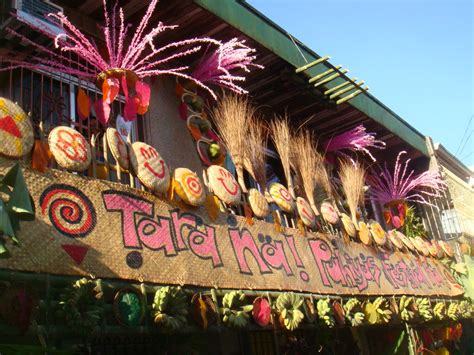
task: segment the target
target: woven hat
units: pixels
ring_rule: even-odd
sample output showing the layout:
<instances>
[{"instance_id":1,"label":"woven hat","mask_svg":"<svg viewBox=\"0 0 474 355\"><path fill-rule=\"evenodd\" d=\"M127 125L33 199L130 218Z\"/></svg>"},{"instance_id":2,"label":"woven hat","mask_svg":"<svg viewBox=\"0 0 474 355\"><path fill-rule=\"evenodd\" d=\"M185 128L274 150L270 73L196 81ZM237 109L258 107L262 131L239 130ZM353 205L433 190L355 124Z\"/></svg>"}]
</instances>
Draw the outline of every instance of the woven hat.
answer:
<instances>
[{"instance_id":1,"label":"woven hat","mask_svg":"<svg viewBox=\"0 0 474 355\"><path fill-rule=\"evenodd\" d=\"M194 172L189 169L185 168L178 168L174 170L174 179L176 183L175 187L175 191L178 196L186 203L193 206L199 206L203 205L206 197L203 185L200 178Z\"/></svg>"},{"instance_id":2,"label":"woven hat","mask_svg":"<svg viewBox=\"0 0 474 355\"><path fill-rule=\"evenodd\" d=\"M229 171L224 168L217 165L211 165L207 170L208 180L210 187L213 191L216 196L222 201L227 204L236 205L240 203L241 195L240 188L235 178Z\"/></svg>"},{"instance_id":3,"label":"woven hat","mask_svg":"<svg viewBox=\"0 0 474 355\"><path fill-rule=\"evenodd\" d=\"M414 251L415 251L415 247L411 239L405 236L402 232L398 231L397 230L397 235L402 242L409 250Z\"/></svg>"},{"instance_id":4,"label":"woven hat","mask_svg":"<svg viewBox=\"0 0 474 355\"><path fill-rule=\"evenodd\" d=\"M131 146L129 150L131 166L142 184L148 188L158 193L164 193L168 190L170 183L170 172L166 163L155 148L143 142L134 142Z\"/></svg>"},{"instance_id":5,"label":"woven hat","mask_svg":"<svg viewBox=\"0 0 474 355\"><path fill-rule=\"evenodd\" d=\"M89 144L82 134L70 127L64 126L58 126L51 131L48 137L48 142L51 153L58 164L62 167L69 170L80 172L84 171L90 164L91 160L91 149Z\"/></svg>"},{"instance_id":6,"label":"woven hat","mask_svg":"<svg viewBox=\"0 0 474 355\"><path fill-rule=\"evenodd\" d=\"M28 115L16 104L6 98L0 97L0 154L10 158L19 158L30 152L34 143L34 133L31 121Z\"/></svg>"},{"instance_id":7,"label":"woven hat","mask_svg":"<svg viewBox=\"0 0 474 355\"><path fill-rule=\"evenodd\" d=\"M359 221L359 238L364 245L370 245L372 240L370 232L368 227L366 223L362 221Z\"/></svg>"},{"instance_id":8,"label":"woven hat","mask_svg":"<svg viewBox=\"0 0 474 355\"><path fill-rule=\"evenodd\" d=\"M111 128L107 128L106 134L107 138L107 142L112 155L114 158L123 169L128 170L130 166L130 159L128 151L128 145L124 140L119 132L115 128L109 127Z\"/></svg>"},{"instance_id":9,"label":"woven hat","mask_svg":"<svg viewBox=\"0 0 474 355\"><path fill-rule=\"evenodd\" d=\"M248 192L248 198L249 204L255 216L260 217L258 218L263 218L267 216L269 212L269 206L267 201L264 195L259 191L257 189L251 188Z\"/></svg>"},{"instance_id":10,"label":"woven hat","mask_svg":"<svg viewBox=\"0 0 474 355\"><path fill-rule=\"evenodd\" d=\"M294 201L286 187L279 183L274 182L269 185L268 190L271 196L276 204L280 208L285 212L290 213L294 210L295 205Z\"/></svg>"},{"instance_id":11,"label":"woven hat","mask_svg":"<svg viewBox=\"0 0 474 355\"><path fill-rule=\"evenodd\" d=\"M336 210L332 204L332 203L326 201L321 204L321 214L326 222L331 223L329 224L334 224L338 223L339 219L339 217Z\"/></svg>"},{"instance_id":12,"label":"woven hat","mask_svg":"<svg viewBox=\"0 0 474 355\"><path fill-rule=\"evenodd\" d=\"M351 219L347 214L343 213L341 213L341 221L343 225L344 229L349 236L353 238L355 237L357 232L355 227Z\"/></svg>"},{"instance_id":13,"label":"woven hat","mask_svg":"<svg viewBox=\"0 0 474 355\"><path fill-rule=\"evenodd\" d=\"M302 221L307 227L312 228L315 226L316 222L316 218L314 213L310 205L305 199L301 197L297 197L296 202L296 203L298 214Z\"/></svg>"},{"instance_id":14,"label":"woven hat","mask_svg":"<svg viewBox=\"0 0 474 355\"><path fill-rule=\"evenodd\" d=\"M398 232L395 230L391 230L387 232L387 236L390 242L398 249L403 249L403 243L400 238L399 239Z\"/></svg>"},{"instance_id":15,"label":"woven hat","mask_svg":"<svg viewBox=\"0 0 474 355\"><path fill-rule=\"evenodd\" d=\"M385 231L378 222L374 221L370 221L369 226L370 232L374 241L375 241L377 245L381 246L385 245L387 240Z\"/></svg>"},{"instance_id":16,"label":"woven hat","mask_svg":"<svg viewBox=\"0 0 474 355\"><path fill-rule=\"evenodd\" d=\"M454 256L454 252L450 245L445 241L441 240L438 243L441 248L447 256L451 258Z\"/></svg>"}]
</instances>

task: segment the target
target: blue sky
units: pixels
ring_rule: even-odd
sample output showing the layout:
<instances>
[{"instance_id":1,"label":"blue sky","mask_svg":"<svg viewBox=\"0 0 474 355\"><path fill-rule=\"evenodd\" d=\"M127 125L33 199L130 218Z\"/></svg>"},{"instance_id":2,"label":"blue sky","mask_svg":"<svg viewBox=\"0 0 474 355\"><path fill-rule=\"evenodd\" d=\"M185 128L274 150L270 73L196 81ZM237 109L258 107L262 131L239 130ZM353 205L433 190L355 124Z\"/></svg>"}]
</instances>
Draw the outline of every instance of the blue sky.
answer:
<instances>
[{"instance_id":1,"label":"blue sky","mask_svg":"<svg viewBox=\"0 0 474 355\"><path fill-rule=\"evenodd\" d=\"M349 75L363 79L370 88L370 92L421 132L432 137L435 142L440 142L468 166L474 166L474 119L468 124L474 113L474 0L248 0L248 2L304 43L321 55L330 55L332 64L341 64L350 70Z\"/></svg>"}]
</instances>

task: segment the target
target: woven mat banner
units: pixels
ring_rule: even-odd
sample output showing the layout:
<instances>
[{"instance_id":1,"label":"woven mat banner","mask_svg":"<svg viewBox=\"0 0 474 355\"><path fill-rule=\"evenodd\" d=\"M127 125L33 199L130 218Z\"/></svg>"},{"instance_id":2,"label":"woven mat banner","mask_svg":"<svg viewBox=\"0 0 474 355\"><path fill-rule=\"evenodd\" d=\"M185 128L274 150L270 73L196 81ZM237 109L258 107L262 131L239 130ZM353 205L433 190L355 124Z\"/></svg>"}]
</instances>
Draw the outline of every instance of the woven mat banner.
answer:
<instances>
[{"instance_id":1,"label":"woven mat banner","mask_svg":"<svg viewBox=\"0 0 474 355\"><path fill-rule=\"evenodd\" d=\"M7 245L13 257L0 260L0 268L66 275L93 275L97 277L135 280L163 284L174 284L237 289L302 291L323 294L356 295L406 294L455 296L463 293L462 287L458 285L448 270L437 260L399 253L383 253L356 243L346 243L339 238L318 234L303 235L291 228L278 233L272 224L257 221L252 225L247 224L245 218L222 214L212 223L204 209L182 210L163 201L151 194L107 181L88 179L78 175L54 171L42 174L24 168L24 174L36 207L36 221L22 222L19 237L21 247ZM11 162L0 160L0 174L4 174Z\"/></svg>"}]
</instances>

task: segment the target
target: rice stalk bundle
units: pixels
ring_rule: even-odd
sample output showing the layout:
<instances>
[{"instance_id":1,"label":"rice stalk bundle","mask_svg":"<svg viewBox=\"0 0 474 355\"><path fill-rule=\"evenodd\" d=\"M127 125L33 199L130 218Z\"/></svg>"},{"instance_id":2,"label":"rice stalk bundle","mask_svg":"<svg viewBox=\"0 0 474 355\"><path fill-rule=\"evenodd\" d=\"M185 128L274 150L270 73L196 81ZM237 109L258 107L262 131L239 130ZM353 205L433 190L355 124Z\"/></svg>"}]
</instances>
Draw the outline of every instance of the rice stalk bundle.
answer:
<instances>
[{"instance_id":1,"label":"rice stalk bundle","mask_svg":"<svg viewBox=\"0 0 474 355\"><path fill-rule=\"evenodd\" d=\"M252 177L259 185L262 190L265 190L267 182L266 171L266 156L265 149L267 144L268 134L267 129L260 118L254 116L249 119L248 130L246 141L247 152L244 161L244 167Z\"/></svg>"},{"instance_id":2,"label":"rice stalk bundle","mask_svg":"<svg viewBox=\"0 0 474 355\"><path fill-rule=\"evenodd\" d=\"M238 181L241 188L244 192L247 192L243 176L243 168L247 153L248 127L249 122L255 113L255 109L250 103L247 97L243 96L238 96L234 94L224 94L213 111L212 116L221 138L231 156L236 169Z\"/></svg>"},{"instance_id":3,"label":"rice stalk bundle","mask_svg":"<svg viewBox=\"0 0 474 355\"><path fill-rule=\"evenodd\" d=\"M347 159L345 159L340 161L339 175L341 183L349 208L352 220L355 226L358 226L356 214L357 208L364 200L364 186L366 174L366 170L357 162Z\"/></svg>"},{"instance_id":4,"label":"rice stalk bundle","mask_svg":"<svg viewBox=\"0 0 474 355\"><path fill-rule=\"evenodd\" d=\"M272 139L280 159L287 182L287 186L289 191L293 198L295 198L292 176L291 175L291 148L290 144L292 144L291 135L288 118L289 117L285 116L283 117L276 117L270 124L271 133Z\"/></svg>"}]
</instances>

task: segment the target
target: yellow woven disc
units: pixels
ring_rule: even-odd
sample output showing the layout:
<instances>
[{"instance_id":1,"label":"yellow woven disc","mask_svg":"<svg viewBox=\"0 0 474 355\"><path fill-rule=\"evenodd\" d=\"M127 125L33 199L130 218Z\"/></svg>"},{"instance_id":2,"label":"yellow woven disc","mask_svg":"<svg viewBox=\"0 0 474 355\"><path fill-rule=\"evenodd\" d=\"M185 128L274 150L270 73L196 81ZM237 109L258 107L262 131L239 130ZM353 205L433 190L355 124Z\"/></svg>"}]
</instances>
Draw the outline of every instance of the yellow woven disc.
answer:
<instances>
[{"instance_id":1,"label":"yellow woven disc","mask_svg":"<svg viewBox=\"0 0 474 355\"><path fill-rule=\"evenodd\" d=\"M131 145L131 149L129 150L131 166L142 184L148 188L158 193L164 193L168 190L170 183L170 172L166 163L155 148L143 142L136 142Z\"/></svg>"},{"instance_id":2,"label":"yellow woven disc","mask_svg":"<svg viewBox=\"0 0 474 355\"><path fill-rule=\"evenodd\" d=\"M293 211L295 206L294 201L286 187L279 183L273 181L268 188L270 194L276 204L280 208L285 212L289 213Z\"/></svg>"},{"instance_id":3,"label":"yellow woven disc","mask_svg":"<svg viewBox=\"0 0 474 355\"><path fill-rule=\"evenodd\" d=\"M107 128L106 134L107 136L107 142L112 155L114 158L123 169L128 170L130 166L130 156L129 156L127 143L124 140L118 131L114 128Z\"/></svg>"},{"instance_id":4,"label":"yellow woven disc","mask_svg":"<svg viewBox=\"0 0 474 355\"><path fill-rule=\"evenodd\" d=\"M351 219L347 214L343 213L341 215L341 220L344 227L344 229L349 236L353 238L355 237L357 232L355 227Z\"/></svg>"},{"instance_id":5,"label":"yellow woven disc","mask_svg":"<svg viewBox=\"0 0 474 355\"><path fill-rule=\"evenodd\" d=\"M366 223L362 221L359 221L359 237L361 241L364 245L370 245L372 239L370 234L369 229Z\"/></svg>"},{"instance_id":6,"label":"yellow woven disc","mask_svg":"<svg viewBox=\"0 0 474 355\"><path fill-rule=\"evenodd\" d=\"M296 202L296 203L298 214L302 221L307 227L312 228L316 225L316 221L315 215L310 205L305 199L301 197L297 197Z\"/></svg>"},{"instance_id":7,"label":"yellow woven disc","mask_svg":"<svg viewBox=\"0 0 474 355\"><path fill-rule=\"evenodd\" d=\"M370 232L372 236L372 237L377 244L381 246L385 245L385 244L387 240L385 231L378 222L374 221L372 221L369 225Z\"/></svg>"},{"instance_id":8,"label":"yellow woven disc","mask_svg":"<svg viewBox=\"0 0 474 355\"><path fill-rule=\"evenodd\" d=\"M395 230L390 230L389 232L388 230L387 236L391 243L398 249L403 249L403 244L400 238L399 237L398 232Z\"/></svg>"},{"instance_id":9,"label":"yellow woven disc","mask_svg":"<svg viewBox=\"0 0 474 355\"><path fill-rule=\"evenodd\" d=\"M10 158L19 158L30 152L33 146L34 140L34 133L31 121L24 111L16 104L6 98L0 97L0 154Z\"/></svg>"},{"instance_id":10,"label":"yellow woven disc","mask_svg":"<svg viewBox=\"0 0 474 355\"><path fill-rule=\"evenodd\" d=\"M84 171L89 165L91 161L91 149L89 144L82 134L70 127L64 126L60 126L53 129L48 136L49 147L52 154L57 163L62 167L69 170L80 172Z\"/></svg>"},{"instance_id":11,"label":"yellow woven disc","mask_svg":"<svg viewBox=\"0 0 474 355\"><path fill-rule=\"evenodd\" d=\"M397 235L402 242L409 250L414 251L415 249L415 247L411 239L405 236L402 232L398 231L397 234Z\"/></svg>"},{"instance_id":12,"label":"yellow woven disc","mask_svg":"<svg viewBox=\"0 0 474 355\"><path fill-rule=\"evenodd\" d=\"M249 204L255 216L260 217L258 218L263 218L267 216L269 212L269 206L267 201L264 195L259 191L257 189L251 188L248 192L248 198Z\"/></svg>"},{"instance_id":13,"label":"yellow woven disc","mask_svg":"<svg viewBox=\"0 0 474 355\"><path fill-rule=\"evenodd\" d=\"M240 188L235 178L229 171L224 168L217 165L211 165L207 170L209 184L211 188L217 197L222 201L227 204L231 204L235 205L240 203L241 195Z\"/></svg>"},{"instance_id":14,"label":"yellow woven disc","mask_svg":"<svg viewBox=\"0 0 474 355\"><path fill-rule=\"evenodd\" d=\"M193 206L199 206L203 205L206 197L203 185L200 178L194 172L189 169L185 168L177 168L174 172L174 178L176 182L175 189L176 194L186 203Z\"/></svg>"}]
</instances>

